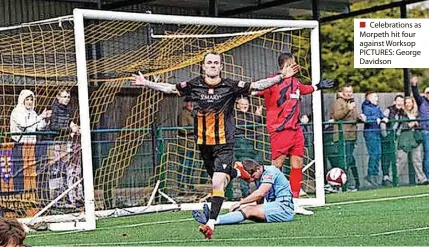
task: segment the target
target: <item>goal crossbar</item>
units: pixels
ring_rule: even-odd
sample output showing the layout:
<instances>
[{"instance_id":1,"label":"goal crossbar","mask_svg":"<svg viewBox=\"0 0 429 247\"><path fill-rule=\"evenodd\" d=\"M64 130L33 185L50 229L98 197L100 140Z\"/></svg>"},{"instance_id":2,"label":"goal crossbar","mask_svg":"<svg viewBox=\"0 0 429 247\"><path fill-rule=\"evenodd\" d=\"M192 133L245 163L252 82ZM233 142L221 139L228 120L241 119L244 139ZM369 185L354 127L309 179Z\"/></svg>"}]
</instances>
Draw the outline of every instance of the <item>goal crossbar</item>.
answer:
<instances>
[{"instance_id":1,"label":"goal crossbar","mask_svg":"<svg viewBox=\"0 0 429 247\"><path fill-rule=\"evenodd\" d=\"M104 11L100 10L78 9L74 9L73 16L82 16L85 18L104 20L136 21L154 23L171 24L194 25L212 25L217 26L240 27L289 27L312 28L317 28L319 24L318 21L312 20L284 20L250 19L228 18L195 17L195 16L166 15L126 12Z\"/></svg>"}]
</instances>

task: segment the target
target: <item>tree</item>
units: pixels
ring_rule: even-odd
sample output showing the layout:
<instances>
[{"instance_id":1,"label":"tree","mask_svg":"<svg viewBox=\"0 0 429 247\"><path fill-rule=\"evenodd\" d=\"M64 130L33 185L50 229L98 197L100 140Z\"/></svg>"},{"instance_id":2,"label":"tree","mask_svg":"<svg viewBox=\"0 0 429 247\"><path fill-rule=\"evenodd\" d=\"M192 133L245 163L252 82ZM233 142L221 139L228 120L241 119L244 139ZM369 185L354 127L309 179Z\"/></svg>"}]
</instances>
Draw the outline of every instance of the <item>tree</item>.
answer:
<instances>
[{"instance_id":1,"label":"tree","mask_svg":"<svg viewBox=\"0 0 429 247\"><path fill-rule=\"evenodd\" d=\"M352 84L356 92L365 92L369 90L379 92L403 92L403 69L354 69L354 50L353 17L333 22L326 23L321 26L322 58L322 64L323 78L333 78L339 82L339 86L346 84ZM400 8L395 8L356 17L359 18L400 18ZM389 3L389 0L381 0L377 1L365 1L356 3L351 6L351 11L372 7L375 3L378 5ZM421 7L418 7L408 10L408 18L427 18L429 10ZM429 70L419 69L411 69L411 75L424 76L422 81L424 85L429 86Z\"/></svg>"}]
</instances>

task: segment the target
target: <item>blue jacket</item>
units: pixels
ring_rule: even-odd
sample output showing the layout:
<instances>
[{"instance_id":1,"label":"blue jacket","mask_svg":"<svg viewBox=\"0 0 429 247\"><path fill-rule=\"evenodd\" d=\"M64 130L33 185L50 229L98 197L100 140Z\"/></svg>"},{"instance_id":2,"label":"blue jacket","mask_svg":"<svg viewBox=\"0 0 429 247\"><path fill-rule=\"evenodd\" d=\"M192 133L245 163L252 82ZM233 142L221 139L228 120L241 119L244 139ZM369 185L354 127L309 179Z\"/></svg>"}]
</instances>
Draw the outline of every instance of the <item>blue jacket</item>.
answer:
<instances>
[{"instance_id":1,"label":"blue jacket","mask_svg":"<svg viewBox=\"0 0 429 247\"><path fill-rule=\"evenodd\" d=\"M380 126L375 122L373 122L377 120L375 119L382 119L385 117L379 106L377 105L372 104L369 100L365 100L362 104L362 112L366 117L367 121L372 123L366 123L364 124L364 128L365 130L370 129L379 130Z\"/></svg>"},{"instance_id":2,"label":"blue jacket","mask_svg":"<svg viewBox=\"0 0 429 247\"><path fill-rule=\"evenodd\" d=\"M412 86L412 92L418 106L419 112L419 118L422 119L429 119L429 100L422 96L420 94L417 86ZM425 130L429 130L429 121L422 121L420 124L421 128Z\"/></svg>"}]
</instances>

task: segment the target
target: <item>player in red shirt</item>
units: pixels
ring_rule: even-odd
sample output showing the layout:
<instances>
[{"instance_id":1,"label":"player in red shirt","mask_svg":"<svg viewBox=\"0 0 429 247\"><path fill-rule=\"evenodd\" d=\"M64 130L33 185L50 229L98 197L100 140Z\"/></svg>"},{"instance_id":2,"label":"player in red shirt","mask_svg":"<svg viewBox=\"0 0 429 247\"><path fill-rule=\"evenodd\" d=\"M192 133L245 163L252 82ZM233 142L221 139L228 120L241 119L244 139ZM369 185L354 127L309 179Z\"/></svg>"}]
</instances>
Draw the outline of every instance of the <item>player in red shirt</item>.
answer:
<instances>
[{"instance_id":1,"label":"player in red shirt","mask_svg":"<svg viewBox=\"0 0 429 247\"><path fill-rule=\"evenodd\" d=\"M315 90L329 88L333 87L333 82L329 80L322 80L316 85L304 85L295 77L290 77L283 80L279 83L262 91L256 93L264 97L267 115L267 129L270 135L272 162L277 168L281 169L287 156L289 156L291 165L290 179L292 193L294 198L298 198L301 189L303 160L304 152L304 137L302 129L299 123L300 111L300 95L312 94ZM290 66L296 65L294 56L290 53L281 53L278 58L279 67ZM307 215L314 213L301 207L295 206L295 213Z\"/></svg>"}]
</instances>

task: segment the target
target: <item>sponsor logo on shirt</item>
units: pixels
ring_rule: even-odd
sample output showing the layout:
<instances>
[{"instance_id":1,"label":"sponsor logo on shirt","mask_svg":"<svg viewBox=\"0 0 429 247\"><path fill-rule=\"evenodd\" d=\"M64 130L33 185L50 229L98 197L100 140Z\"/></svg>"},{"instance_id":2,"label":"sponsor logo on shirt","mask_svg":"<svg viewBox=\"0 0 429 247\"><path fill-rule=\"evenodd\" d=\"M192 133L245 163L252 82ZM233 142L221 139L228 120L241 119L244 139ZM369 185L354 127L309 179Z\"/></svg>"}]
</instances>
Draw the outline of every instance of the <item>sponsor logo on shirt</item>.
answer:
<instances>
[{"instance_id":1,"label":"sponsor logo on shirt","mask_svg":"<svg viewBox=\"0 0 429 247\"><path fill-rule=\"evenodd\" d=\"M297 89L295 94L290 94L290 98L293 99L300 99L300 91L301 90Z\"/></svg>"},{"instance_id":2,"label":"sponsor logo on shirt","mask_svg":"<svg viewBox=\"0 0 429 247\"><path fill-rule=\"evenodd\" d=\"M215 101L219 100L222 97L219 95L213 95L215 94L207 95L201 94L200 99L200 100Z\"/></svg>"}]
</instances>

